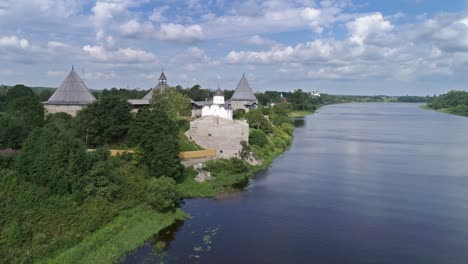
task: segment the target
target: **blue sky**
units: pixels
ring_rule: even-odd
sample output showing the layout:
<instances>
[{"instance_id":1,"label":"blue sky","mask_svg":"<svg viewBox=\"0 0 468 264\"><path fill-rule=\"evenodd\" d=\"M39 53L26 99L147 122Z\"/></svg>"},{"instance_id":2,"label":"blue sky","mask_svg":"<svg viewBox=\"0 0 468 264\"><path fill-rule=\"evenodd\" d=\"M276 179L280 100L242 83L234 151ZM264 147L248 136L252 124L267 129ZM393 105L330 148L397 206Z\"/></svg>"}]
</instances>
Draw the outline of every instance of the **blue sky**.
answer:
<instances>
[{"instance_id":1,"label":"blue sky","mask_svg":"<svg viewBox=\"0 0 468 264\"><path fill-rule=\"evenodd\" d=\"M439 94L454 89L467 89L468 78L468 1L404 0L300 0L280 1L174 0L164 1L138 0L1 0L0 5L0 59L2 63L0 70L0 83L9 84L22 83L33 86L59 86L73 64L83 77L88 87L95 89L122 87L148 89L156 84L161 68L164 67L170 85L181 85L188 88L196 83L208 88L216 88L218 81L223 89L234 89L244 71L255 91L299 89L339 94L412 94L416 95Z\"/></svg>"}]
</instances>

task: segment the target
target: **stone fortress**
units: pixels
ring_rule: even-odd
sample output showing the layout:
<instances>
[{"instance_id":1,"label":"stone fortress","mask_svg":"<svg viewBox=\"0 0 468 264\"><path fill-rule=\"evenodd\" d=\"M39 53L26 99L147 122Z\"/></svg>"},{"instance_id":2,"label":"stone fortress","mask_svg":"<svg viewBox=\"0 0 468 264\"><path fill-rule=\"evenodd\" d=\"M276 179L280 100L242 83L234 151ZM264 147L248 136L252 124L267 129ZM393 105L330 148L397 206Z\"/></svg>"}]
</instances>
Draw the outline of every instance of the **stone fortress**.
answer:
<instances>
[{"instance_id":1,"label":"stone fortress","mask_svg":"<svg viewBox=\"0 0 468 264\"><path fill-rule=\"evenodd\" d=\"M72 68L70 72L59 87L55 91L49 99L49 100L43 103L48 113L53 113L64 112L72 116L76 116L77 112L87 105L95 101L96 99L89 90L72 66Z\"/></svg>"},{"instance_id":2,"label":"stone fortress","mask_svg":"<svg viewBox=\"0 0 468 264\"><path fill-rule=\"evenodd\" d=\"M243 74L232 96L229 100L225 100L224 93L218 86L211 101L195 101L191 100L192 108L192 117L194 120L190 122L190 128L186 133L187 137L195 142L202 147L208 149L216 149L218 157L227 158L238 157L242 147L241 142L244 141L248 142L249 134L249 126L247 122L240 120L233 120L233 112L238 109L242 109L246 111L257 108L258 101L244 74ZM82 80L72 67L71 71L62 83L44 105L48 113L64 112L76 117L77 112L96 100ZM163 91L170 88L167 82L166 76L163 69L160 76L158 84L152 89L141 99L132 99L127 101L133 108L132 112L136 112L142 107L149 105L154 93L159 91Z\"/></svg>"}]
</instances>

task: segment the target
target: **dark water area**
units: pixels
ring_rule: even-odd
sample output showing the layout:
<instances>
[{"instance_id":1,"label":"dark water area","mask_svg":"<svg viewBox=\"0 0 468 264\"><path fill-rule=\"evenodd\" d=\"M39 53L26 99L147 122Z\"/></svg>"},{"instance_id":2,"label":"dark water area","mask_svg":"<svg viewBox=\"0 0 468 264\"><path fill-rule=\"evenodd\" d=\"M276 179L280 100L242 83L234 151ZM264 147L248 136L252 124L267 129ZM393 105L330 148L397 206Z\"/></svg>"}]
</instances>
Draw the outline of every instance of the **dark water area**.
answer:
<instances>
[{"instance_id":1,"label":"dark water area","mask_svg":"<svg viewBox=\"0 0 468 264\"><path fill-rule=\"evenodd\" d=\"M268 170L258 174L244 191L221 200L203 199L186 200L183 208L194 217L165 231L167 244L149 243L127 256L124 263L389 263L468 263L468 118L438 113L419 109L418 104L370 103L334 105L321 108L319 113L304 118L295 131L295 139L290 149L274 161Z\"/></svg>"}]
</instances>

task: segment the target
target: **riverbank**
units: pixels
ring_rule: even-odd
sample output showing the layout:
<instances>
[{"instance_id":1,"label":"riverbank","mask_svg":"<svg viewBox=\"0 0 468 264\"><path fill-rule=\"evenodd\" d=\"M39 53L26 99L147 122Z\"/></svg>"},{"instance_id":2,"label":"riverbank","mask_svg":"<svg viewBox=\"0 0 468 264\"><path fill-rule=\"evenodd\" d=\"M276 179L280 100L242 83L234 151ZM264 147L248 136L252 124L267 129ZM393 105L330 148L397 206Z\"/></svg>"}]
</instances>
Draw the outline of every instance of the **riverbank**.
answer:
<instances>
[{"instance_id":1,"label":"riverbank","mask_svg":"<svg viewBox=\"0 0 468 264\"><path fill-rule=\"evenodd\" d=\"M295 111L292 111L289 115L289 117L295 118L299 117L303 117L314 113L316 111L312 110L299 110Z\"/></svg>"},{"instance_id":2,"label":"riverbank","mask_svg":"<svg viewBox=\"0 0 468 264\"><path fill-rule=\"evenodd\" d=\"M422 105L418 107L422 108L420 109L427 110L441 113L455 115L459 116L468 117L468 115L466 115L459 113L455 112L449 108L434 109L429 107L428 105Z\"/></svg>"},{"instance_id":3,"label":"riverbank","mask_svg":"<svg viewBox=\"0 0 468 264\"><path fill-rule=\"evenodd\" d=\"M293 128L275 127L272 134L267 135L267 144L260 146L251 146L251 150L257 158L262 161L262 165L251 165L245 161L238 159L224 159L207 161L204 168L211 173L214 178L213 180L201 183L194 180L197 175L196 171L189 168L184 177L178 185L181 194L183 198L212 198L222 196L228 193L239 191L238 185L241 185L258 172L264 170L270 166L273 160L289 148L293 139Z\"/></svg>"},{"instance_id":4,"label":"riverbank","mask_svg":"<svg viewBox=\"0 0 468 264\"><path fill-rule=\"evenodd\" d=\"M113 220L80 242L49 259L42 260L41 263L108 263L117 262L129 252L141 246L153 236L172 224L189 216L180 209L169 213L159 213L147 206L140 206L123 212ZM211 172L214 180L202 183L196 182L194 179L197 174L195 170L189 168L177 185L179 191L182 198L213 198L239 191L241 187L248 183L248 179L260 171L269 167L274 159L286 151L292 143L294 129L291 125L273 127L272 133L267 135L267 144L260 146L252 145L249 150L262 161L261 165L254 166L240 159L222 160L214 160L206 162L205 169Z\"/></svg>"},{"instance_id":5,"label":"riverbank","mask_svg":"<svg viewBox=\"0 0 468 264\"><path fill-rule=\"evenodd\" d=\"M125 253L141 246L154 235L178 220L183 220L189 216L180 209L177 209L171 212L165 213L159 213L147 206L140 206L124 212L123 212L111 222L88 237L78 244L64 251L51 259L39 261L40 263L114 263L121 259Z\"/></svg>"}]
</instances>

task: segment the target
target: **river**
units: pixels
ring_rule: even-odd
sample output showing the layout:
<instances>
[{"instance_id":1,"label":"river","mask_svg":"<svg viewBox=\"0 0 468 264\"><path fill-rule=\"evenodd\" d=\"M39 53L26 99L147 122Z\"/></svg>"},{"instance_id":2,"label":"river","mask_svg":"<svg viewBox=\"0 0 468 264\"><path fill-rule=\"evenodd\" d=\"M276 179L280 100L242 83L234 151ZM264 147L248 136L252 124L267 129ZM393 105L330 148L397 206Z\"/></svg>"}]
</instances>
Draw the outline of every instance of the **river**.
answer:
<instances>
[{"instance_id":1,"label":"river","mask_svg":"<svg viewBox=\"0 0 468 264\"><path fill-rule=\"evenodd\" d=\"M294 141L290 149L274 161L269 169L258 174L244 191L223 199L196 199L186 200L183 207L193 218L173 227L162 237L168 244L149 243L125 257L124 263L367 263L468 263L468 118L444 114L420 109L417 104L382 103L332 105L321 108L318 113L299 120Z\"/></svg>"}]
</instances>

